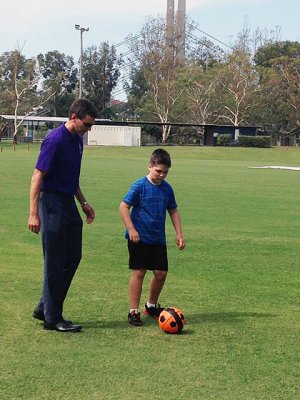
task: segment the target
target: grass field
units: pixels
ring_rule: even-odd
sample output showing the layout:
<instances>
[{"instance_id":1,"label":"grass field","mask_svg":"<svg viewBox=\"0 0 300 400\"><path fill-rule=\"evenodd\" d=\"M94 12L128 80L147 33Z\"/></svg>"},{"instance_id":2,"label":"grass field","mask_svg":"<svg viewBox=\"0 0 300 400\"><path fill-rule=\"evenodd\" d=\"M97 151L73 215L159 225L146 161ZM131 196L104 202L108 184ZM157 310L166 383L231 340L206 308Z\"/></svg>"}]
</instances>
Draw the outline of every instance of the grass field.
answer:
<instances>
[{"instance_id":1,"label":"grass field","mask_svg":"<svg viewBox=\"0 0 300 400\"><path fill-rule=\"evenodd\" d=\"M174 188L182 219L187 248L181 253L176 249L171 222L167 221L170 270L160 301L164 306L176 306L183 310L187 323L181 335L166 335L159 328L156 321L143 317L144 325L140 328L131 328L127 325L129 272L127 266L127 251L123 227L118 214L118 205L132 182L147 172L147 164L152 148L85 148L80 186L97 212L97 217L93 225L84 227L83 259L73 282L66 302L64 316L84 325L84 332L77 334L63 334L43 330L41 323L30 317L41 292L42 278L42 258L40 238L27 230L29 183L38 153L39 146L18 145L16 151L6 146L0 154L0 191L1 205L0 228L1 271L0 286L0 398L6 400L15 399L38 400L45 399L132 400L189 399L218 400L275 399L286 400L299 398L299 351L300 171L252 169L247 167L261 165L300 166L300 148L261 149L169 147L173 162L168 179ZM150 274L145 281L144 301L146 297Z\"/></svg>"}]
</instances>

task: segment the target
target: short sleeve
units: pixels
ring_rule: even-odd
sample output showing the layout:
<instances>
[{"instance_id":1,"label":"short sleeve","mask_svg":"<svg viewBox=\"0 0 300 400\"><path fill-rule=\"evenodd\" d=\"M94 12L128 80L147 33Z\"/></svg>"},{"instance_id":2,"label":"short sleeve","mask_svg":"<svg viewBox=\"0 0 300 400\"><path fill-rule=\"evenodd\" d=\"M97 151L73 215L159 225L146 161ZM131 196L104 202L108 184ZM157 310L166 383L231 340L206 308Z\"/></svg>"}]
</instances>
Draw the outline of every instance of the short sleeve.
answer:
<instances>
[{"instance_id":1,"label":"short sleeve","mask_svg":"<svg viewBox=\"0 0 300 400\"><path fill-rule=\"evenodd\" d=\"M123 201L127 204L131 206L136 206L139 204L140 200L140 186L136 181L130 188L130 189L126 195L124 196Z\"/></svg>"},{"instance_id":2,"label":"short sleeve","mask_svg":"<svg viewBox=\"0 0 300 400\"><path fill-rule=\"evenodd\" d=\"M43 172L46 172L50 170L54 157L56 150L56 146L54 141L47 138L46 137L42 144L40 153L37 161L36 168L37 169Z\"/></svg>"}]
</instances>

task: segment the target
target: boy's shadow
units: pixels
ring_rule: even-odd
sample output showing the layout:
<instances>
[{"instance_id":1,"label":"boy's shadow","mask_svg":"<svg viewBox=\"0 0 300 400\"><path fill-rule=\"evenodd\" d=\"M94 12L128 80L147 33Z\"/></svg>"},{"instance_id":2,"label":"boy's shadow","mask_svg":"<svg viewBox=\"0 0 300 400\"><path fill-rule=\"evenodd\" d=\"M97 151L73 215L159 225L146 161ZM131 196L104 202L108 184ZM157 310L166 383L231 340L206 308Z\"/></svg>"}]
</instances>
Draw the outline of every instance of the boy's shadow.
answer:
<instances>
[{"instance_id":1,"label":"boy's shadow","mask_svg":"<svg viewBox=\"0 0 300 400\"><path fill-rule=\"evenodd\" d=\"M249 318L272 318L277 316L275 314L254 312L216 312L214 313L202 313L188 314L186 320L190 322L191 326L195 325L212 324L216 324L220 323L225 324L233 324L240 323L244 321ZM188 334L192 334L196 331L192 327L191 329L187 328L183 333Z\"/></svg>"},{"instance_id":2,"label":"boy's shadow","mask_svg":"<svg viewBox=\"0 0 300 400\"><path fill-rule=\"evenodd\" d=\"M248 318L267 318L274 317L277 315L268 313L250 312L218 312L214 313L204 313L188 314L188 318L192 320L194 324L206 323L213 322L236 323L240 322Z\"/></svg>"}]
</instances>

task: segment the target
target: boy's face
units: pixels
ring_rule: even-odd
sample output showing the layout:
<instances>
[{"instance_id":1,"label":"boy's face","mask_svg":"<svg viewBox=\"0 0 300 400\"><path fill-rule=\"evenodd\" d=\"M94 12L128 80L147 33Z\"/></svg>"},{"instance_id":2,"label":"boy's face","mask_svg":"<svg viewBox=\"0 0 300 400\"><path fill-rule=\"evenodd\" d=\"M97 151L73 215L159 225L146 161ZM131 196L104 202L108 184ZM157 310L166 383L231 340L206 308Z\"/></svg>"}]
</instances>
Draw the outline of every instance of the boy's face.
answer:
<instances>
[{"instance_id":1,"label":"boy's face","mask_svg":"<svg viewBox=\"0 0 300 400\"><path fill-rule=\"evenodd\" d=\"M152 183L157 184L158 184L166 178L168 173L169 169L168 167L162 164L158 164L154 165L149 164L148 168L149 170L148 178L149 178Z\"/></svg>"}]
</instances>

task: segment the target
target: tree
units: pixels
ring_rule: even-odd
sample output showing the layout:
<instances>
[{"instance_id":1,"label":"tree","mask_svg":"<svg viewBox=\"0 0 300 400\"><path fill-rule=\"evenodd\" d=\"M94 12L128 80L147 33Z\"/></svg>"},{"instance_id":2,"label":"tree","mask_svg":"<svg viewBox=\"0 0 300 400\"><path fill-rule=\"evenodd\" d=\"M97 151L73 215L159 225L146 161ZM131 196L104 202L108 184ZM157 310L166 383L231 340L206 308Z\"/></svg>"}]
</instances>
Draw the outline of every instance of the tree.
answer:
<instances>
[{"instance_id":1,"label":"tree","mask_svg":"<svg viewBox=\"0 0 300 400\"><path fill-rule=\"evenodd\" d=\"M265 125L277 134L278 142L289 140L289 136L300 133L300 63L299 59L300 55L300 42L293 42L285 41L283 42L278 42L267 45L259 49L255 55L255 59L260 75L260 81L263 89L265 101ZM268 106L272 103L272 107Z\"/></svg>"},{"instance_id":2,"label":"tree","mask_svg":"<svg viewBox=\"0 0 300 400\"><path fill-rule=\"evenodd\" d=\"M93 46L85 50L83 57L83 93L88 96L90 100L94 102L99 112L99 116L103 118L109 118L108 110L105 105L111 100L111 96L112 90L116 87L120 72L121 59L117 55L114 46L110 47L108 43L104 42L99 47Z\"/></svg>"},{"instance_id":3,"label":"tree","mask_svg":"<svg viewBox=\"0 0 300 400\"><path fill-rule=\"evenodd\" d=\"M11 109L13 109L14 117L14 143L16 143L18 129L21 125L26 117L34 113L46 103L53 95L53 93L38 93L37 89L41 76L34 58L30 59L26 59L19 49L13 51L4 53L0 58L1 72L1 80L6 89L5 94L6 99L11 99ZM22 115L22 119L17 118Z\"/></svg>"},{"instance_id":4,"label":"tree","mask_svg":"<svg viewBox=\"0 0 300 400\"><path fill-rule=\"evenodd\" d=\"M215 91L218 84L218 80L217 69L212 66L209 68L204 67L201 65L194 64L189 66L181 72L180 79L182 79L182 85L185 86L185 93L182 100L185 103L181 106L186 110L185 117L189 122L193 122L197 124L206 124L215 122L215 115L216 107Z\"/></svg>"},{"instance_id":5,"label":"tree","mask_svg":"<svg viewBox=\"0 0 300 400\"><path fill-rule=\"evenodd\" d=\"M229 54L225 62L218 67L218 80L219 82L217 91L218 93L218 104L219 111L218 120L224 122L237 126L243 123L247 123L249 119L251 111L255 104L253 103L254 95L261 90L259 86L259 77L251 60L250 54L243 50L237 49Z\"/></svg>"},{"instance_id":6,"label":"tree","mask_svg":"<svg viewBox=\"0 0 300 400\"><path fill-rule=\"evenodd\" d=\"M8 82L5 77L5 70L4 65L1 61L1 56L0 58L0 90L1 94L0 101L0 106L1 114L13 114L14 110L13 107L13 103L14 99L13 92L9 90L9 86ZM2 118L0 120L0 141L3 134L8 125L7 120L6 120Z\"/></svg>"},{"instance_id":7,"label":"tree","mask_svg":"<svg viewBox=\"0 0 300 400\"><path fill-rule=\"evenodd\" d=\"M224 61L225 51L219 46L215 44L206 36L197 37L199 31L200 32L205 33L199 29L197 24L193 21L190 22L187 18L186 27L186 65L196 65L201 66L204 70L208 69L212 67L216 64Z\"/></svg>"},{"instance_id":8,"label":"tree","mask_svg":"<svg viewBox=\"0 0 300 400\"><path fill-rule=\"evenodd\" d=\"M124 86L128 101L128 107L130 111L129 119L137 119L139 116L137 110L141 104L143 98L149 89L146 81L144 76L142 68L140 66L136 67L133 62L129 75L130 84L125 81Z\"/></svg>"},{"instance_id":9,"label":"tree","mask_svg":"<svg viewBox=\"0 0 300 400\"><path fill-rule=\"evenodd\" d=\"M133 56L132 60L133 64L138 63L139 67L138 69L134 66L135 70L144 78L138 80L144 83L143 87L146 92L140 96L139 106L136 112L141 116L156 120L158 118L161 123L168 123L171 121L176 104L182 95L185 89L179 87L177 78L180 68L176 60L176 48L172 55L166 50L165 41L165 24L163 20L159 18L157 19L149 18L138 36L133 37L129 37L130 45L130 49ZM170 132L170 126L163 124L162 131L162 141L167 142ZM130 95L135 95L133 90Z\"/></svg>"},{"instance_id":10,"label":"tree","mask_svg":"<svg viewBox=\"0 0 300 400\"><path fill-rule=\"evenodd\" d=\"M78 80L78 71L75 67L73 58L55 50L46 53L45 55L39 54L37 58L39 66L40 72L43 78L43 87L46 92L49 91L54 94L48 104L51 115L55 116L57 115L62 116L66 116L70 105L75 99L75 91Z\"/></svg>"},{"instance_id":11,"label":"tree","mask_svg":"<svg viewBox=\"0 0 300 400\"><path fill-rule=\"evenodd\" d=\"M257 49L257 51L254 56L254 61L257 66L265 67L271 67L271 68L282 60L286 57L290 59L296 59L300 58L300 42L282 41L275 41L277 42L268 43L264 45Z\"/></svg>"},{"instance_id":12,"label":"tree","mask_svg":"<svg viewBox=\"0 0 300 400\"><path fill-rule=\"evenodd\" d=\"M257 118L255 122L254 117L262 119L258 111L262 105L262 90L259 73L257 69L253 58L259 46L274 43L279 34L278 30L257 29L252 33L247 24L246 20L242 31L238 33L236 40L231 46L231 50L227 54L223 62L219 64L218 71L219 79L219 84L216 91L219 97L217 109L219 122L228 123L237 126L243 124L258 123Z\"/></svg>"}]
</instances>

